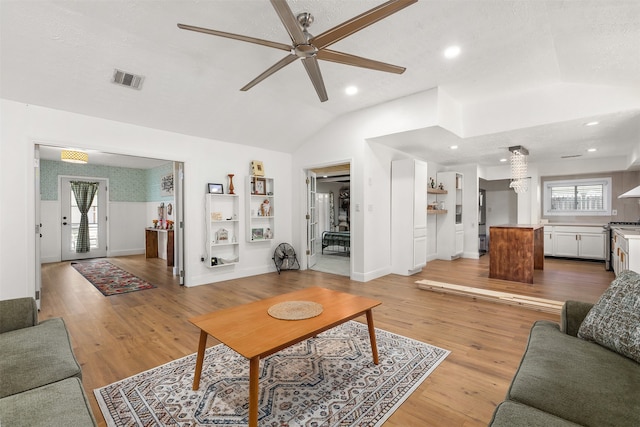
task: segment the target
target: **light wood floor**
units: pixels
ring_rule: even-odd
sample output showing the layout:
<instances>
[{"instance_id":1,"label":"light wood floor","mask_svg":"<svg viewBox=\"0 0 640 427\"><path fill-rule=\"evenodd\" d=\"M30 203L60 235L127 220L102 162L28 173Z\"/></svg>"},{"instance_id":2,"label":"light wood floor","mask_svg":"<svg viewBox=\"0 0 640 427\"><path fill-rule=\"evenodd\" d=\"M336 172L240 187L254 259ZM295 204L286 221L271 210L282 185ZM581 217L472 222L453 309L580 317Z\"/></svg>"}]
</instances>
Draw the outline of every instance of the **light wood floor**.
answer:
<instances>
[{"instance_id":1,"label":"light wood floor","mask_svg":"<svg viewBox=\"0 0 640 427\"><path fill-rule=\"evenodd\" d=\"M189 317L311 286L320 286L379 299L384 303L373 311L376 327L451 350L451 354L389 419L384 426L486 426L497 403L502 401L522 355L532 322L539 319L558 321L558 316L469 298L419 290L415 284L416 280L427 279L554 299L595 301L613 279L612 273L604 271L602 263L567 261L546 259L544 272L536 272L534 285L488 279L488 255L477 260L431 261L422 273L409 277L390 275L365 283L350 281L347 277L313 271L285 271L190 288L180 287L161 260L132 256L109 259L115 264L155 284L158 288L109 297L104 297L66 262L42 265L42 306L40 318L63 317L69 329L75 353L83 369L83 383L100 426L106 425L92 393L94 389L195 352L197 348L199 331L187 321ZM209 339L209 345L217 344L214 339Z\"/></svg>"}]
</instances>

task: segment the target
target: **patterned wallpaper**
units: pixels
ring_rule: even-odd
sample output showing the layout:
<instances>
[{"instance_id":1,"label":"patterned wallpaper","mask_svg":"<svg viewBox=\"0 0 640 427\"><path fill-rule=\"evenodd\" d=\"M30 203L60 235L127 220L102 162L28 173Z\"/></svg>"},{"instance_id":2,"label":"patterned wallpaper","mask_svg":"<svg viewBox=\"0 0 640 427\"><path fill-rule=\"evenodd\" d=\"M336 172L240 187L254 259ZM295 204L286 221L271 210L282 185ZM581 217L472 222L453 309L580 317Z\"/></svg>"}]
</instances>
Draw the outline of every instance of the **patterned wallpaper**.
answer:
<instances>
[{"instance_id":1,"label":"patterned wallpaper","mask_svg":"<svg viewBox=\"0 0 640 427\"><path fill-rule=\"evenodd\" d=\"M40 163L40 173L41 199L53 201L58 200L58 176L83 176L109 179L109 200L115 202L141 202L173 200L173 196L160 196L160 181L161 177L172 172L173 167L171 162L154 169L139 169L87 164L83 165L43 159Z\"/></svg>"}]
</instances>

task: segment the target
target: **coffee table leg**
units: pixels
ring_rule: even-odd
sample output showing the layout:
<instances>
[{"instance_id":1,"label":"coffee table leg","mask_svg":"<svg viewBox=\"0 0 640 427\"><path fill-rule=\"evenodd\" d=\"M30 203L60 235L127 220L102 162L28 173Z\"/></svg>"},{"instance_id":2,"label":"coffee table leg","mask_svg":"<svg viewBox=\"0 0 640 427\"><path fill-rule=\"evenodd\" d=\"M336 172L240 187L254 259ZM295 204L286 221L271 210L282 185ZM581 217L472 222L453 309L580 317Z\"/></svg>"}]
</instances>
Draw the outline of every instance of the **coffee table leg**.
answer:
<instances>
[{"instance_id":1,"label":"coffee table leg","mask_svg":"<svg viewBox=\"0 0 640 427\"><path fill-rule=\"evenodd\" d=\"M199 390L199 384L201 375L204 356L208 334L203 330L201 330L198 350L196 363L195 374L193 384L193 390Z\"/></svg>"},{"instance_id":2,"label":"coffee table leg","mask_svg":"<svg viewBox=\"0 0 640 427\"><path fill-rule=\"evenodd\" d=\"M373 362L377 365L379 362L377 346L376 341L375 330L374 326L372 310L370 309L366 311L366 315L371 345L373 358Z\"/></svg>"},{"instance_id":3,"label":"coffee table leg","mask_svg":"<svg viewBox=\"0 0 640 427\"><path fill-rule=\"evenodd\" d=\"M259 389L259 356L250 359L250 368L249 401L249 427L258 427L258 411Z\"/></svg>"}]
</instances>

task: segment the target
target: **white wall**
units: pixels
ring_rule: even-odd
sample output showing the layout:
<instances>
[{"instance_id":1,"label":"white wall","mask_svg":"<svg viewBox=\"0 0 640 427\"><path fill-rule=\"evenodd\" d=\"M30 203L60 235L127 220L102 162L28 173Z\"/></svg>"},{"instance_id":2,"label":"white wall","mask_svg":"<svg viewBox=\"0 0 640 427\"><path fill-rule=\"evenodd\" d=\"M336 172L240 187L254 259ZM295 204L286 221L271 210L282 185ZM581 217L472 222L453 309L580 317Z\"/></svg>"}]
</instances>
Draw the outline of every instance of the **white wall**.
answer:
<instances>
[{"instance_id":1,"label":"white wall","mask_svg":"<svg viewBox=\"0 0 640 427\"><path fill-rule=\"evenodd\" d=\"M390 166L394 156L402 158L402 154L389 149L385 150L372 148L374 143L368 143L366 139L434 125L437 119L437 90L431 90L342 116L309 139L293 154L294 195L293 214L295 219L293 233L297 247L305 248L305 199L304 170L325 165L340 163L347 161L351 162L351 177L352 241L351 256L353 269L351 279L365 281L387 274L390 270ZM307 260L302 256L302 266L306 266Z\"/></svg>"},{"instance_id":2,"label":"white wall","mask_svg":"<svg viewBox=\"0 0 640 427\"><path fill-rule=\"evenodd\" d=\"M145 235L144 228L152 225L147 219L146 213L147 209L147 203L139 202L109 202L109 227L108 256L122 256L138 254L144 254L145 250Z\"/></svg>"},{"instance_id":3,"label":"white wall","mask_svg":"<svg viewBox=\"0 0 640 427\"><path fill-rule=\"evenodd\" d=\"M63 145L114 153L146 157L150 156L185 162L185 284L191 286L273 271L272 253L278 243L292 240L291 227L292 197L291 154L184 135L24 104L6 100L0 100L0 185L2 200L0 207L1 228L0 251L0 299L34 295L36 266L35 261L35 199L33 161L34 144ZM243 194L242 180L249 173L250 160L263 160L266 174L275 179L277 211L275 240L251 244L244 241L244 227L241 231L240 248L240 263L225 269L208 269L200 261L204 231L204 193L207 182L226 182L228 172L236 174L238 194ZM244 200L241 196L240 205L241 219L244 215ZM122 240L122 247L136 245Z\"/></svg>"}]
</instances>

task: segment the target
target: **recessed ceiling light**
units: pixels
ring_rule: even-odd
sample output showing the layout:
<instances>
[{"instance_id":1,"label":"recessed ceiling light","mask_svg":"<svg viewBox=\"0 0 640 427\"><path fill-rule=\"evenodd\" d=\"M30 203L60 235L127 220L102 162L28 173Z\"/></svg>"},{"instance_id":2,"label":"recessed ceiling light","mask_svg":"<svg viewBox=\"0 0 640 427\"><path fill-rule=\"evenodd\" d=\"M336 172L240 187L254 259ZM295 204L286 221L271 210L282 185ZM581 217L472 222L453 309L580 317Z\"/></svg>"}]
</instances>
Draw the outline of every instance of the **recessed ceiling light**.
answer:
<instances>
[{"instance_id":1,"label":"recessed ceiling light","mask_svg":"<svg viewBox=\"0 0 640 427\"><path fill-rule=\"evenodd\" d=\"M506 162L508 160L506 158L502 158L498 161L502 162Z\"/></svg>"},{"instance_id":2,"label":"recessed ceiling light","mask_svg":"<svg viewBox=\"0 0 640 427\"><path fill-rule=\"evenodd\" d=\"M458 146L457 145L453 145L449 147L451 148L450 149L454 150L458 149Z\"/></svg>"},{"instance_id":3,"label":"recessed ceiling light","mask_svg":"<svg viewBox=\"0 0 640 427\"><path fill-rule=\"evenodd\" d=\"M595 152L598 150L595 148L590 148L586 151L591 152Z\"/></svg>"},{"instance_id":4,"label":"recessed ceiling light","mask_svg":"<svg viewBox=\"0 0 640 427\"><path fill-rule=\"evenodd\" d=\"M358 92L358 88L355 86L349 86L345 89L345 93L348 95L354 95Z\"/></svg>"},{"instance_id":5,"label":"recessed ceiling light","mask_svg":"<svg viewBox=\"0 0 640 427\"><path fill-rule=\"evenodd\" d=\"M328 176L327 175L323 175L323 178L328 178Z\"/></svg>"},{"instance_id":6,"label":"recessed ceiling light","mask_svg":"<svg viewBox=\"0 0 640 427\"><path fill-rule=\"evenodd\" d=\"M454 46L449 47L445 49L444 54L445 57L450 59L456 57L460 54L461 50L459 46Z\"/></svg>"},{"instance_id":7,"label":"recessed ceiling light","mask_svg":"<svg viewBox=\"0 0 640 427\"><path fill-rule=\"evenodd\" d=\"M599 122L597 121L591 121L593 122L589 122L584 125L586 126L594 126L599 124Z\"/></svg>"}]
</instances>

